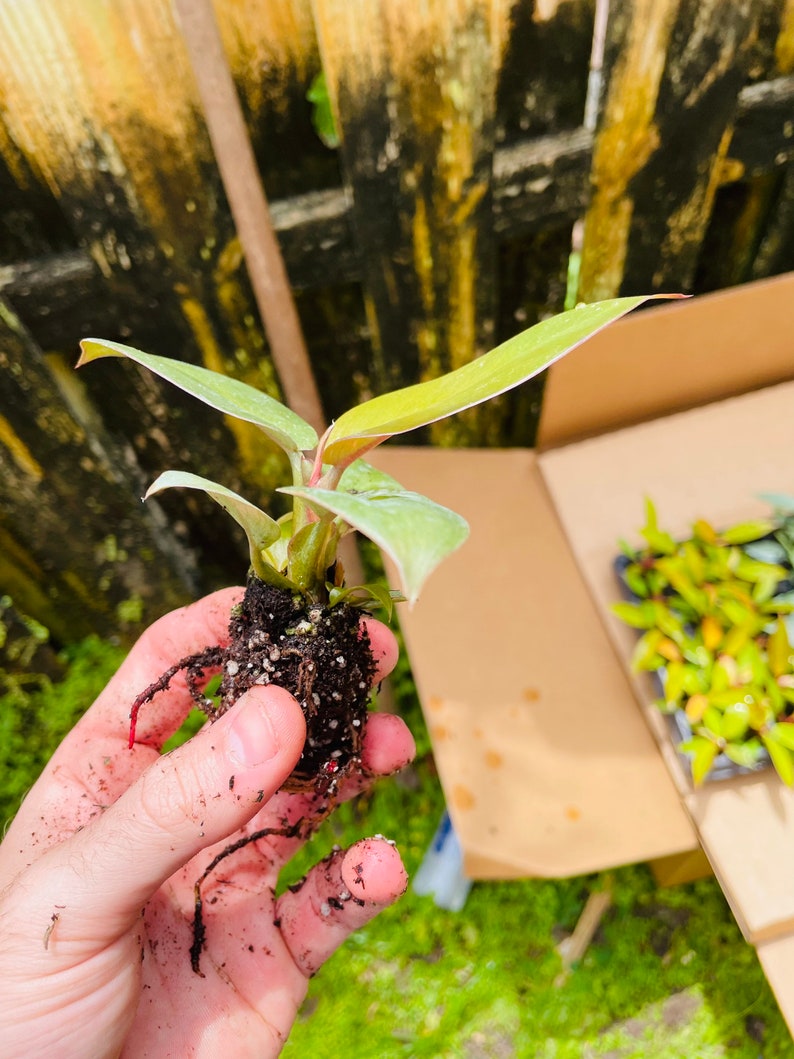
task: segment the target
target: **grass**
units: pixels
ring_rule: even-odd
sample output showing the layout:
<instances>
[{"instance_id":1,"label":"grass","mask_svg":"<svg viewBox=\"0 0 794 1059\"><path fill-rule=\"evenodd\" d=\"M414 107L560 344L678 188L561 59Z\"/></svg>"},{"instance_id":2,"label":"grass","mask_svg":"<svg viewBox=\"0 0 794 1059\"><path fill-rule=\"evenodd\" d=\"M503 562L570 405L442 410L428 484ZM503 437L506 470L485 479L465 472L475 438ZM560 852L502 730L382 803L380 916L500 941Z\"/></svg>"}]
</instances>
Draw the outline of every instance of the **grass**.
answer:
<instances>
[{"instance_id":1,"label":"grass","mask_svg":"<svg viewBox=\"0 0 794 1059\"><path fill-rule=\"evenodd\" d=\"M397 905L347 942L311 983L309 995L283 1055L288 1059L335 1057L341 1052L381 1059L508 1059L717 1059L794 1059L794 1047L752 948L744 943L715 880L660 890L645 867L637 866L573 880L475 884L462 913L445 912L410 890ZM60 686L7 680L0 702L0 816L10 815L57 743L108 679L120 660L121 652L92 638L71 652L66 679ZM418 762L399 778L382 781L370 795L340 809L286 871L281 885L295 880L334 843L345 844L378 831L397 840L410 873L416 871L443 809L443 796L434 770L426 731L405 668L395 682L399 706L418 739ZM613 902L582 962L562 981L556 944L572 930L590 892L605 885L611 887Z\"/></svg>"}]
</instances>

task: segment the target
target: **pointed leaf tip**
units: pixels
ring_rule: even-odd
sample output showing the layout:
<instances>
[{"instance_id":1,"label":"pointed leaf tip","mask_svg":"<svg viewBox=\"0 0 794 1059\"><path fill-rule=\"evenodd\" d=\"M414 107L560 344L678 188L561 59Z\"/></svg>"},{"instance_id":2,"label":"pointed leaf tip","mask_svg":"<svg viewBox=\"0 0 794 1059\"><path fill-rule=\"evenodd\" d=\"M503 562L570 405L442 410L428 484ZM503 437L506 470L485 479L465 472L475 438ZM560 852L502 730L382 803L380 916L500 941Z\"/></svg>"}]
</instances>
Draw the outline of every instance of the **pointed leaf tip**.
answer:
<instances>
[{"instance_id":1,"label":"pointed leaf tip","mask_svg":"<svg viewBox=\"0 0 794 1059\"><path fill-rule=\"evenodd\" d=\"M151 485L144 496L144 500L164 490L175 488L187 488L203 491L219 504L244 529L248 541L252 565L257 573L262 577L263 554L264 550L280 538L281 530L279 524L263 511L238 494L217 483L189 472L173 471L165 471Z\"/></svg>"}]
</instances>

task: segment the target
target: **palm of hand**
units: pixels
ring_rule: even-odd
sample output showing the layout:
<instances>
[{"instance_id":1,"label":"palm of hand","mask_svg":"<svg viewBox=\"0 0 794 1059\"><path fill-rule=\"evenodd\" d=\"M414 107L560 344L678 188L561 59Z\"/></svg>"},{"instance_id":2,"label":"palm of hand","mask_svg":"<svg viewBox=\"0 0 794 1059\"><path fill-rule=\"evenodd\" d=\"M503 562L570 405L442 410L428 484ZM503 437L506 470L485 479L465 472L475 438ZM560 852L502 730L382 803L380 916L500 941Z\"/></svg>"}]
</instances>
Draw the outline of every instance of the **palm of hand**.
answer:
<instances>
[{"instance_id":1,"label":"palm of hand","mask_svg":"<svg viewBox=\"0 0 794 1059\"><path fill-rule=\"evenodd\" d=\"M325 807L326 798L274 792L301 753L303 723L294 700L279 689L259 689L280 733L279 751L259 769L237 768L224 752L226 716L171 755L160 757L159 748L189 710L189 694L178 682L160 698L138 733L142 745L126 750L126 716L132 696L166 667L162 663L222 637L233 594L227 590L165 618L140 640L119 673L61 746L26 800L0 848L0 970L6 986L0 996L0 1039L27 1056L211 1057L233 1048L234 1057L277 1055L306 991L307 979L352 931L367 921L404 890L405 876L396 849L381 840L363 840L346 853L339 850L313 869L300 887L275 897L278 873ZM373 714L361 756L365 774L347 782L338 798L351 797L376 775L392 771L411 759L412 740L398 718ZM191 968L196 883L216 856L241 839L262 831L272 832L222 858L201 886L206 941L200 952L201 975ZM395 652L386 630L378 626L371 637L381 679L391 666Z\"/></svg>"}]
</instances>

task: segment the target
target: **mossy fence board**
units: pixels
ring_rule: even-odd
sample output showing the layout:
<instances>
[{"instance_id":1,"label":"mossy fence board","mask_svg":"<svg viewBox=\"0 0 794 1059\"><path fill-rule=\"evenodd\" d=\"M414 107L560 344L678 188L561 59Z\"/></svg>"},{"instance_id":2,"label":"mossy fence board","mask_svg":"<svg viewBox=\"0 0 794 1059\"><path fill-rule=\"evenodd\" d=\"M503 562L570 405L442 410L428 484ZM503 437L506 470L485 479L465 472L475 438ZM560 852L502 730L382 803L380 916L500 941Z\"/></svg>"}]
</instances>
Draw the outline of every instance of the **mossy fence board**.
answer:
<instances>
[{"instance_id":1,"label":"mossy fence board","mask_svg":"<svg viewBox=\"0 0 794 1059\"><path fill-rule=\"evenodd\" d=\"M565 304L572 244L580 252L579 297L587 299L643 290L705 291L794 268L794 0L436 0L423 4L381 0L214 0L214 13L300 316L317 385L328 418L372 393L452 368ZM226 371L280 395L282 387L268 346L176 9L169 0L0 0L0 591L66 641L91 630L125 637L160 611L241 574L245 548L223 516L198 496L169 496L146 508L138 500L146 483L164 467L188 467L268 501L281 460L257 432L223 420L129 365L103 364L74 374L78 339L95 334ZM538 385L432 433L439 443L531 444L541 392ZM323 69L342 145L332 150L317 135L307 92Z\"/></svg>"}]
</instances>

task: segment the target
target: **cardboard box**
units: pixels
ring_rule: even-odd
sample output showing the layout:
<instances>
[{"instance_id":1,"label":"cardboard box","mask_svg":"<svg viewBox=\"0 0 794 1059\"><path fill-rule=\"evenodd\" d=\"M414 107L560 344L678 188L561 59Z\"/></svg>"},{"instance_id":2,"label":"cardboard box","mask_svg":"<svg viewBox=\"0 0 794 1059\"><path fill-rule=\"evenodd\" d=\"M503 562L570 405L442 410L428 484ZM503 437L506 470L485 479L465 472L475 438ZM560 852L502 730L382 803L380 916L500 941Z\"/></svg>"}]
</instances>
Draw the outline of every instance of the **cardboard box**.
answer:
<instances>
[{"instance_id":1,"label":"cardboard box","mask_svg":"<svg viewBox=\"0 0 794 1059\"><path fill-rule=\"evenodd\" d=\"M703 847L749 942L757 943L774 988L794 967L794 795L771 771L693 789L651 700L655 697L648 675L634 676L627 665L635 635L611 616L608 607L619 596L612 567L618 537L629 537L643 522L643 497L654 498L663 527L683 535L697 516L723 525L769 511L756 495L763 491L791 491L794 437L794 337L791 324L794 274L703 297L642 310L601 333L550 369L538 450L454 451L385 447L375 460L398 480L463 513L471 524L471 540L432 576L413 612L402 611L401 621L449 807L471 877L564 876L658 858L690 858Z\"/></svg>"}]
</instances>

